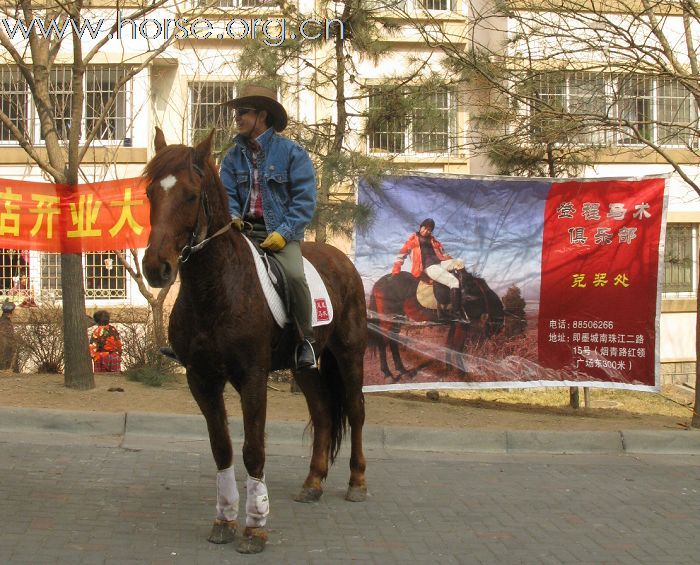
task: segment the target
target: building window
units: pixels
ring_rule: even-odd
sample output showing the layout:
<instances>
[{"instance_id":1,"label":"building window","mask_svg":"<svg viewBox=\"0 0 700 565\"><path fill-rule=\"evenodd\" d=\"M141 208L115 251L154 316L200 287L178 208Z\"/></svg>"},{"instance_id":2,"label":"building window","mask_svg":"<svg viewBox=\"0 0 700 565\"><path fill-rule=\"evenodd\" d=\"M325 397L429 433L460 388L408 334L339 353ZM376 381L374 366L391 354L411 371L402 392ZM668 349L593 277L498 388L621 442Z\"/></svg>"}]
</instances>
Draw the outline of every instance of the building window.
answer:
<instances>
[{"instance_id":1,"label":"building window","mask_svg":"<svg viewBox=\"0 0 700 565\"><path fill-rule=\"evenodd\" d=\"M72 104L72 74L69 68L60 67L52 69L49 84L49 93L51 101L54 107L54 114L56 122L56 128L59 139L63 140L67 140L70 132ZM44 139L43 134L41 139Z\"/></svg>"},{"instance_id":2,"label":"building window","mask_svg":"<svg viewBox=\"0 0 700 565\"><path fill-rule=\"evenodd\" d=\"M529 101L530 116L541 115L541 123L534 122L535 132L539 132L538 128L554 133L561 133L568 142L590 145L641 145L646 140L664 146L692 147L696 145L695 135L698 125L698 115L697 106L689 91L676 79L649 76L640 74L618 75L582 72L558 72L535 75L523 83L522 92ZM607 124L617 124L617 132L614 136Z\"/></svg>"},{"instance_id":3,"label":"building window","mask_svg":"<svg viewBox=\"0 0 700 565\"><path fill-rule=\"evenodd\" d=\"M6 249L0 249L0 291L5 299L19 303L21 303L30 298L31 292L29 276L29 251Z\"/></svg>"},{"instance_id":4,"label":"building window","mask_svg":"<svg viewBox=\"0 0 700 565\"><path fill-rule=\"evenodd\" d=\"M127 136L130 117L132 113L130 106L130 85L129 81L119 86L130 70L123 66L94 66L87 69L83 83L84 91L84 126L81 131L83 139L97 127L95 140L122 142ZM1 108L23 134L28 136L32 140L44 140L38 115L30 95L29 89L16 68L6 65L0 67L0 90ZM72 90L72 73L69 67L53 67L49 75L49 97L54 109L56 131L60 140L67 140L70 133L73 95ZM0 123L0 141L16 141L15 137L5 123ZM114 96L114 102L108 109L107 102ZM104 122L98 125L99 119L104 116Z\"/></svg>"},{"instance_id":5,"label":"building window","mask_svg":"<svg viewBox=\"0 0 700 565\"><path fill-rule=\"evenodd\" d=\"M129 71L121 67L100 66L89 68L86 73L85 92L85 114L86 132L90 133L97 127L95 139L106 141L122 141L126 137L127 127L127 89L118 85ZM107 110L107 102L114 97L113 105ZM98 125L99 119L104 115L105 120Z\"/></svg>"},{"instance_id":6,"label":"building window","mask_svg":"<svg viewBox=\"0 0 700 565\"><path fill-rule=\"evenodd\" d=\"M85 254L85 275L86 297L96 299L127 299L126 271L115 252L90 252Z\"/></svg>"},{"instance_id":7,"label":"building window","mask_svg":"<svg viewBox=\"0 0 700 565\"><path fill-rule=\"evenodd\" d=\"M6 66L0 66L0 109L9 119L13 126L17 127L22 136L27 136L29 109L29 93L27 85L25 81L21 76L18 69ZM4 122L0 122L0 141L7 142L16 142L16 138L11 129Z\"/></svg>"},{"instance_id":8,"label":"building window","mask_svg":"<svg viewBox=\"0 0 700 565\"><path fill-rule=\"evenodd\" d=\"M48 252L40 253L40 291L39 295L41 300L51 302L61 300L62 296L61 283L61 269L60 254Z\"/></svg>"},{"instance_id":9,"label":"building window","mask_svg":"<svg viewBox=\"0 0 700 565\"><path fill-rule=\"evenodd\" d=\"M210 0L195 0L195 5L208 8L228 8L264 6L266 5L273 6L279 3L275 0L214 0L213 2Z\"/></svg>"},{"instance_id":10,"label":"building window","mask_svg":"<svg viewBox=\"0 0 700 565\"><path fill-rule=\"evenodd\" d=\"M569 73L545 73L533 76L521 87L530 101L529 106L531 122L530 128L534 136L544 138L548 141L590 145L605 145L610 137L609 132L596 121L590 119L591 114L606 116L606 82L603 76L585 72L573 72Z\"/></svg>"},{"instance_id":11,"label":"building window","mask_svg":"<svg viewBox=\"0 0 700 565\"><path fill-rule=\"evenodd\" d=\"M668 223L666 231L664 262L664 278L662 288L662 293L692 293L696 291L697 269L697 226L694 224Z\"/></svg>"},{"instance_id":12,"label":"building window","mask_svg":"<svg viewBox=\"0 0 700 565\"><path fill-rule=\"evenodd\" d=\"M222 103L235 98L236 91L234 82L194 82L189 84L190 114L190 144L194 145L210 133L212 127L216 130L214 142L214 148L221 149L227 146L230 142L234 114L233 107L222 107Z\"/></svg>"},{"instance_id":13,"label":"building window","mask_svg":"<svg viewBox=\"0 0 700 565\"><path fill-rule=\"evenodd\" d=\"M426 91L416 88L401 88L390 86L370 87L368 99L368 116L366 130L369 151L374 152L411 154L422 153L438 154L451 152L453 145L456 114L451 93L445 89Z\"/></svg>"},{"instance_id":14,"label":"building window","mask_svg":"<svg viewBox=\"0 0 700 565\"><path fill-rule=\"evenodd\" d=\"M426 10L433 11L448 11L452 9L451 4L451 0L418 0L417 5Z\"/></svg>"}]
</instances>

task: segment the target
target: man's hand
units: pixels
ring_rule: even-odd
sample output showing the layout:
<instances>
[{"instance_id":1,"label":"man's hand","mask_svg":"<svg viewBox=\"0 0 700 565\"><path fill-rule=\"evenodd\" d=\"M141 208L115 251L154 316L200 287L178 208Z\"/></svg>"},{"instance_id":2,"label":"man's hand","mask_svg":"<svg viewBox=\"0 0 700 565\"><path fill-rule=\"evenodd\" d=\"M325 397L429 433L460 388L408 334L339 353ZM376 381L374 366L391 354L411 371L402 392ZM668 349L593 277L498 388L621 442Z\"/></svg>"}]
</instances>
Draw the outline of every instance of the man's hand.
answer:
<instances>
[{"instance_id":1,"label":"man's hand","mask_svg":"<svg viewBox=\"0 0 700 565\"><path fill-rule=\"evenodd\" d=\"M286 241L282 235L275 231L267 236L267 237L260 245L263 249L268 249L271 251L279 251L285 247Z\"/></svg>"},{"instance_id":2,"label":"man's hand","mask_svg":"<svg viewBox=\"0 0 700 565\"><path fill-rule=\"evenodd\" d=\"M244 231L244 222L241 218L232 216L231 221L232 226L239 231Z\"/></svg>"}]
</instances>

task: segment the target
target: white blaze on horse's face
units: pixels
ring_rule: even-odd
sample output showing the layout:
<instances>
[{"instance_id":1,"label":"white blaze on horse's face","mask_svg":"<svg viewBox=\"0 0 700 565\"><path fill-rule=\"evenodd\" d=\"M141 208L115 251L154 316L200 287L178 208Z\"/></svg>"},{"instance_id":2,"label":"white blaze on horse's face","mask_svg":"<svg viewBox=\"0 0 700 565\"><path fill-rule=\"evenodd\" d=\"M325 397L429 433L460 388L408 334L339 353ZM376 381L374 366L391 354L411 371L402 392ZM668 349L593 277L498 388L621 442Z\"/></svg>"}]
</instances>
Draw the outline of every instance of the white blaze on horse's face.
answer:
<instances>
[{"instance_id":1,"label":"white blaze on horse's face","mask_svg":"<svg viewBox=\"0 0 700 565\"><path fill-rule=\"evenodd\" d=\"M168 192L177 182L176 176L170 174L162 179L161 178L160 184L164 192Z\"/></svg>"}]
</instances>

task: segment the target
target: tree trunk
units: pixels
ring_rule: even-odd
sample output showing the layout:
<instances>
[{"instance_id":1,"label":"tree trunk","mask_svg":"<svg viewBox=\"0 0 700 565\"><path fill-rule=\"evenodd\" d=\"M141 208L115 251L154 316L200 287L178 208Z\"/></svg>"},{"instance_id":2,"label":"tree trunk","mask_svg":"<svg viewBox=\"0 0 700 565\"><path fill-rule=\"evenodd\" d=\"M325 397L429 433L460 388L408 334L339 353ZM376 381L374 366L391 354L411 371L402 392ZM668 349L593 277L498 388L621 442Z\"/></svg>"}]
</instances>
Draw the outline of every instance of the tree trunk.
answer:
<instances>
[{"instance_id":1,"label":"tree trunk","mask_svg":"<svg viewBox=\"0 0 700 565\"><path fill-rule=\"evenodd\" d=\"M84 296L84 286L82 272L82 259L81 254L61 254L61 283L63 298L63 317L65 360L65 369L64 382L66 387L84 390L95 388L95 384L91 361L89 353Z\"/></svg>"},{"instance_id":2,"label":"tree trunk","mask_svg":"<svg viewBox=\"0 0 700 565\"><path fill-rule=\"evenodd\" d=\"M700 281L699 279L696 300L696 338L695 342L696 356L695 383L695 397L693 413L691 421L691 427L696 428L700 428L700 363L700 310L698 307L700 304ZM700 263L700 255L699 257L699 265Z\"/></svg>"},{"instance_id":3,"label":"tree trunk","mask_svg":"<svg viewBox=\"0 0 700 565\"><path fill-rule=\"evenodd\" d=\"M575 409L579 409L580 408L580 404L579 391L578 387L570 387L570 406Z\"/></svg>"}]
</instances>

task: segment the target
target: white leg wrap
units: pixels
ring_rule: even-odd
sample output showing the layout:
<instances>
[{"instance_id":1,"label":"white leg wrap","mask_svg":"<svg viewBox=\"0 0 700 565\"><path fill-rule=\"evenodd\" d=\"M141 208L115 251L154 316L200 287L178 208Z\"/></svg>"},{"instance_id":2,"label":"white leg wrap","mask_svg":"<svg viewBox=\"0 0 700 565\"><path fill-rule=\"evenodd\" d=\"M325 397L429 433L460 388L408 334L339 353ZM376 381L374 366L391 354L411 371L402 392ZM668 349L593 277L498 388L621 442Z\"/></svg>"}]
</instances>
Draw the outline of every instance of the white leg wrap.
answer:
<instances>
[{"instance_id":1,"label":"white leg wrap","mask_svg":"<svg viewBox=\"0 0 700 565\"><path fill-rule=\"evenodd\" d=\"M264 527L269 513L269 498L264 476L261 480L248 476L246 484L247 493L246 508L246 527Z\"/></svg>"},{"instance_id":2,"label":"white leg wrap","mask_svg":"<svg viewBox=\"0 0 700 565\"><path fill-rule=\"evenodd\" d=\"M227 521L236 520L238 515L239 495L238 489L236 484L234 467L232 465L230 468L217 472L217 519Z\"/></svg>"}]
</instances>

